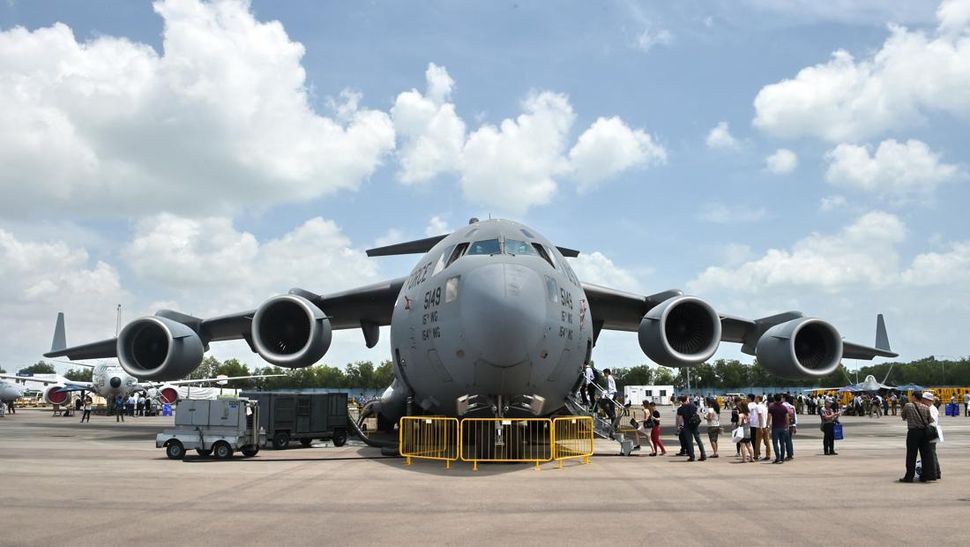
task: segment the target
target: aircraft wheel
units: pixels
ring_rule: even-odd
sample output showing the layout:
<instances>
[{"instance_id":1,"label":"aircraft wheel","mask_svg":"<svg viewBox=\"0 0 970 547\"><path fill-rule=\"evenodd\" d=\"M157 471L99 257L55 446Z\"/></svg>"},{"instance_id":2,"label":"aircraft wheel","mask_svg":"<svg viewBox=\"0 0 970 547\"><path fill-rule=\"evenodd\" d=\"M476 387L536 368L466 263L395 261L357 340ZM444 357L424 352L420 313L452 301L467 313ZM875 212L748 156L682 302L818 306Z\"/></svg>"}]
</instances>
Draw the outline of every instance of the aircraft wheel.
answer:
<instances>
[{"instance_id":1,"label":"aircraft wheel","mask_svg":"<svg viewBox=\"0 0 970 547\"><path fill-rule=\"evenodd\" d=\"M300 440L300 444L305 448L306 448L310 447L312 443L312 439L308 438L301 438Z\"/></svg>"},{"instance_id":2,"label":"aircraft wheel","mask_svg":"<svg viewBox=\"0 0 970 547\"><path fill-rule=\"evenodd\" d=\"M202 457L208 457L211 455L212 451L211 449L203 449L199 448L201 449L196 449L197 454Z\"/></svg>"},{"instance_id":3,"label":"aircraft wheel","mask_svg":"<svg viewBox=\"0 0 970 547\"><path fill-rule=\"evenodd\" d=\"M221 460L225 460L231 458L233 454L233 450L231 446L227 443L222 440L215 445L213 449L215 457Z\"/></svg>"},{"instance_id":4,"label":"aircraft wheel","mask_svg":"<svg viewBox=\"0 0 970 547\"><path fill-rule=\"evenodd\" d=\"M169 459L178 460L182 459L184 457L185 451L183 444L177 440L170 440L166 445L166 454Z\"/></svg>"},{"instance_id":5,"label":"aircraft wheel","mask_svg":"<svg viewBox=\"0 0 970 547\"><path fill-rule=\"evenodd\" d=\"M290 441L289 434L285 432L278 432L273 438L272 442L273 448L278 450L287 448Z\"/></svg>"},{"instance_id":6,"label":"aircraft wheel","mask_svg":"<svg viewBox=\"0 0 970 547\"><path fill-rule=\"evenodd\" d=\"M347 434L345 430L337 430L333 436L332 441L335 447L341 447L346 443L347 439Z\"/></svg>"}]
</instances>

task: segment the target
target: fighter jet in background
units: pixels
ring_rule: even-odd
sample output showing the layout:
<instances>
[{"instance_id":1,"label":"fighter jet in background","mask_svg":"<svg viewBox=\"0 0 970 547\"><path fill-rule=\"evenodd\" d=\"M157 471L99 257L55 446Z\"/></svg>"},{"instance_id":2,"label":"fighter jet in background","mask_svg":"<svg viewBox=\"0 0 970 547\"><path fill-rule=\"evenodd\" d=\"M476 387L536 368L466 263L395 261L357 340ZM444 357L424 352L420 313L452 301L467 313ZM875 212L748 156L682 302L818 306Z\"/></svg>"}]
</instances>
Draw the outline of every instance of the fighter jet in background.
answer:
<instances>
[{"instance_id":1,"label":"fighter jet in background","mask_svg":"<svg viewBox=\"0 0 970 547\"><path fill-rule=\"evenodd\" d=\"M885 343L870 347L845 341L830 323L794 311L755 320L718 314L708 302L673 289L647 296L581 283L566 259L579 252L556 246L530 228L511 220L476 220L450 234L369 250L368 256L423 254L409 276L324 296L298 288L270 298L253 310L205 319L167 310L129 322L115 338L50 352L45 356L84 359L118 357L122 368L133 376L159 381L181 379L199 365L211 342L242 339L268 363L293 368L314 365L328 352L333 329L361 329L367 348L378 344L379 327L390 324L390 346L395 378L380 400L370 407L385 428L407 413L456 416L545 416L561 412L567 404L583 364L589 362L598 336L603 329L636 332L643 352L658 365L692 367L712 357L722 341L742 344L742 352L757 356L760 364L777 375L791 378L824 376L835 370L843 358L896 357Z\"/></svg>"}]
</instances>

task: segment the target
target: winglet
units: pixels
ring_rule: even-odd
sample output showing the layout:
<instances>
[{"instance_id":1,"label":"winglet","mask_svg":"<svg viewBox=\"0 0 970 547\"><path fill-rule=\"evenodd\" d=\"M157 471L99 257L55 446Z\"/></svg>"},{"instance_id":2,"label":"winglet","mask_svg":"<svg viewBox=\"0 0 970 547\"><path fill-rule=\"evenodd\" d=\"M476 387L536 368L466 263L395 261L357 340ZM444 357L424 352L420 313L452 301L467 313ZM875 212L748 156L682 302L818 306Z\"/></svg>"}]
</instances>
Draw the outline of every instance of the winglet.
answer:
<instances>
[{"instance_id":1,"label":"winglet","mask_svg":"<svg viewBox=\"0 0 970 547\"><path fill-rule=\"evenodd\" d=\"M59 312L57 316L56 324L51 347L51 352L63 351L66 347L66 341L64 316L64 312Z\"/></svg>"},{"instance_id":2,"label":"winglet","mask_svg":"<svg viewBox=\"0 0 970 547\"><path fill-rule=\"evenodd\" d=\"M875 347L882 350L891 351L890 345L884 319L883 314L877 314L877 325L876 332Z\"/></svg>"}]
</instances>

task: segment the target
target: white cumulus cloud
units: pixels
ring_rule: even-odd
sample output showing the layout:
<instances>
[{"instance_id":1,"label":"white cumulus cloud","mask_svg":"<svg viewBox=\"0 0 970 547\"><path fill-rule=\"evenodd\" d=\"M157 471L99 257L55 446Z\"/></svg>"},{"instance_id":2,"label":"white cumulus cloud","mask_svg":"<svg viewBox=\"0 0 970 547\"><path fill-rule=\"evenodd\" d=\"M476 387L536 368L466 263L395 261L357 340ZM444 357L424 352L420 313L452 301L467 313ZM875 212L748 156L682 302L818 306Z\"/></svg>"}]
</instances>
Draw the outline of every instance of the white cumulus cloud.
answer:
<instances>
[{"instance_id":1,"label":"white cumulus cloud","mask_svg":"<svg viewBox=\"0 0 970 547\"><path fill-rule=\"evenodd\" d=\"M834 291L853 285L884 286L895 281L898 259L896 247L906 236L906 226L893 214L875 211L865 214L839 232L831 235L813 234L795 243L791 249L770 249L762 257L734 266L710 266L688 285L691 291L701 293L722 289L738 292L751 293L774 286L799 286Z\"/></svg>"},{"instance_id":2,"label":"white cumulus cloud","mask_svg":"<svg viewBox=\"0 0 970 547\"><path fill-rule=\"evenodd\" d=\"M958 171L956 166L940 162L939 154L935 153L923 142L911 139L903 143L891 139L881 142L874 152L870 146L840 144L825 155L829 164L826 174L827 181L835 185L879 194L898 202L914 199L925 199L931 197L939 185L954 178Z\"/></svg>"},{"instance_id":3,"label":"white cumulus cloud","mask_svg":"<svg viewBox=\"0 0 970 547\"><path fill-rule=\"evenodd\" d=\"M609 258L597 250L590 253L581 253L578 257L570 259L570 264L577 275L583 282L599 285L621 290L637 291L640 287L636 277L629 271L617 265Z\"/></svg>"},{"instance_id":4,"label":"white cumulus cloud","mask_svg":"<svg viewBox=\"0 0 970 547\"><path fill-rule=\"evenodd\" d=\"M709 132L706 138L706 147L713 149L735 149L740 146L737 140L730 132L729 125L726 121L721 121L713 128Z\"/></svg>"},{"instance_id":5,"label":"white cumulus cloud","mask_svg":"<svg viewBox=\"0 0 970 547\"><path fill-rule=\"evenodd\" d=\"M782 148L767 157L765 161L767 170L772 173L777 174L788 174L794 171L798 165L798 157L793 151Z\"/></svg>"},{"instance_id":6,"label":"white cumulus cloud","mask_svg":"<svg viewBox=\"0 0 970 547\"><path fill-rule=\"evenodd\" d=\"M454 104L449 101L455 83L444 68L431 63L425 72L427 91L423 95L415 89L399 94L390 112L394 127L402 142L398 152L400 166L399 179L407 184L427 182L439 174L460 169L461 152L465 142L465 123L456 113Z\"/></svg>"},{"instance_id":7,"label":"white cumulus cloud","mask_svg":"<svg viewBox=\"0 0 970 547\"><path fill-rule=\"evenodd\" d=\"M662 164L667 161L667 153L663 146L657 144L652 136L640 129L632 130L620 117L598 118L579 138L569 153L572 175L577 182L580 192L588 191L607 179L630 168Z\"/></svg>"},{"instance_id":8,"label":"white cumulus cloud","mask_svg":"<svg viewBox=\"0 0 970 547\"><path fill-rule=\"evenodd\" d=\"M890 24L890 36L878 51L859 60L845 50L837 50L828 62L804 68L795 77L761 88L754 101L756 113L753 125L771 134L784 137L811 135L835 142L855 141L875 136L889 130L903 128L924 122L928 113L943 112L965 118L970 115L970 48L970 17L966 0L947 0L942 3L937 12L938 27L934 35Z\"/></svg>"},{"instance_id":9,"label":"white cumulus cloud","mask_svg":"<svg viewBox=\"0 0 970 547\"><path fill-rule=\"evenodd\" d=\"M190 212L305 199L357 187L394 147L394 128L387 113L357 108L360 95L345 94L337 121L318 114L309 106L305 71L301 65L303 46L290 40L280 22L257 22L245 1L205 3L194 0L160 0L153 7L164 21L162 53L129 39L104 36L79 42L69 27L61 23L31 31L18 26L0 33L0 138L0 189L5 195L0 212L19 213L53 207L93 214L130 214L162 209Z\"/></svg>"}]
</instances>

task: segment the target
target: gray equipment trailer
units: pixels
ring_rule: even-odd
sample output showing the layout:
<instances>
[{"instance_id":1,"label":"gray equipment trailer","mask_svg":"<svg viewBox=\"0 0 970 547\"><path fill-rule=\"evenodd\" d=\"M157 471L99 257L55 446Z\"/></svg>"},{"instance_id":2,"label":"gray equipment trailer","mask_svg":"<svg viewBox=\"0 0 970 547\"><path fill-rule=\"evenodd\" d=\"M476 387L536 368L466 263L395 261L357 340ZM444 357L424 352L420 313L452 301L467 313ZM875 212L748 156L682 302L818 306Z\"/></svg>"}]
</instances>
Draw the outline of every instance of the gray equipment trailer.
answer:
<instances>
[{"instance_id":1,"label":"gray equipment trailer","mask_svg":"<svg viewBox=\"0 0 970 547\"><path fill-rule=\"evenodd\" d=\"M221 459L231 458L234 452L238 450L246 457L255 456L265 441L265 432L259 427L260 419L260 406L257 401L241 398L210 400L183 400L178 403L175 419L175 428L158 434L156 438L156 447L166 449L166 455L171 459L182 459L186 450L195 449L200 456L206 457L212 454Z\"/></svg>"},{"instance_id":2,"label":"gray equipment trailer","mask_svg":"<svg viewBox=\"0 0 970 547\"><path fill-rule=\"evenodd\" d=\"M291 441L299 440L304 447L309 447L313 439L330 440L336 446L344 446L348 437L348 395L344 393L308 393L296 391L247 391L240 394L258 402L261 410L259 424L266 433L266 438L272 445L274 449L283 449L288 447Z\"/></svg>"}]
</instances>

